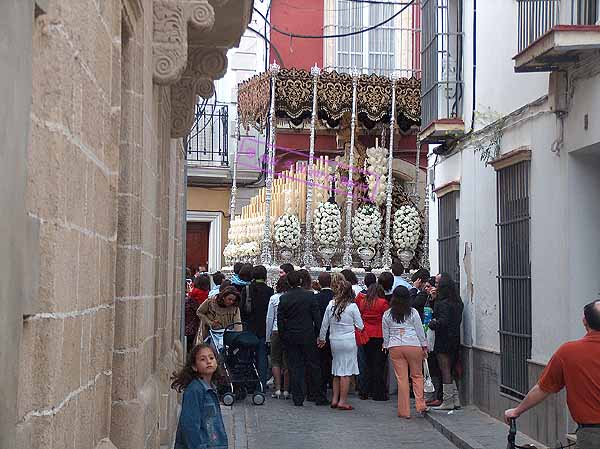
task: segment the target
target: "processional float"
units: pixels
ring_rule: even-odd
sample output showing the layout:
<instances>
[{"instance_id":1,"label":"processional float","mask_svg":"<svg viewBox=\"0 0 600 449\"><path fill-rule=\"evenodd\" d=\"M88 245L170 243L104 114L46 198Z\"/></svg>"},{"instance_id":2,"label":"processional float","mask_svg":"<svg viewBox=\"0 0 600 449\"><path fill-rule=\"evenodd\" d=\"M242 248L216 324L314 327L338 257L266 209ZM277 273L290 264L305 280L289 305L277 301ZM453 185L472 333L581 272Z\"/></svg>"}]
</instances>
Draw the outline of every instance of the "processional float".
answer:
<instances>
[{"instance_id":1,"label":"processional float","mask_svg":"<svg viewBox=\"0 0 600 449\"><path fill-rule=\"evenodd\" d=\"M287 261L309 268L320 266L354 268L356 253L364 268L389 269L396 254L406 267L419 265L420 255L426 260L427 227L423 214L417 206L420 148L418 141L413 188L406 192L393 178L393 150L395 133L412 131L420 124L420 79L394 76L360 75L354 71L350 74L324 71L315 66L309 71L298 69L283 69L273 63L268 71L241 83L238 88L238 112L230 209L231 217L229 239L224 255L227 262L242 260L269 266ZM266 173L265 185L243 210L236 216L237 176L240 142L240 127L269 133L263 166ZM309 121L310 132L308 158L276 174L276 132L278 119L286 121L293 127L302 127ZM327 156L315 157L315 141L318 129L332 129L339 133L349 124L349 145L343 157L331 159ZM372 134L381 131L382 143L387 132L388 148L357 146L356 136L358 129L369 129ZM317 253L323 263L318 263Z\"/></svg>"}]
</instances>

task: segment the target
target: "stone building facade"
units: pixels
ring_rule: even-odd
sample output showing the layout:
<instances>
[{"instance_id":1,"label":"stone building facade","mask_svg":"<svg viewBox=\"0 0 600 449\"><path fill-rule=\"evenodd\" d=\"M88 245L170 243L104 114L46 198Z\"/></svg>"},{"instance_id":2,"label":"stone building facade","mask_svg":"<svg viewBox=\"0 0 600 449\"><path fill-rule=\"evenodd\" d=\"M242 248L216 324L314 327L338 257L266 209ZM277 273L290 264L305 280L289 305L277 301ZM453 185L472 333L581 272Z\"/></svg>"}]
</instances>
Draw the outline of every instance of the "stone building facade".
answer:
<instances>
[{"instance_id":1,"label":"stone building facade","mask_svg":"<svg viewBox=\"0 0 600 449\"><path fill-rule=\"evenodd\" d=\"M4 89L2 171L12 188L0 195L5 216L0 221L6 236L16 239L6 250L10 260L1 262L2 298L0 444L2 448L86 449L91 448L155 448L172 443L177 417L177 396L169 387L169 377L183 357L180 338L185 195L183 137L191 125L197 96L211 97L215 80L225 75L228 49L236 46L250 19L253 0L25 0L1 5L2 31L15 48L2 48L0 77L13 89Z\"/></svg>"}]
</instances>

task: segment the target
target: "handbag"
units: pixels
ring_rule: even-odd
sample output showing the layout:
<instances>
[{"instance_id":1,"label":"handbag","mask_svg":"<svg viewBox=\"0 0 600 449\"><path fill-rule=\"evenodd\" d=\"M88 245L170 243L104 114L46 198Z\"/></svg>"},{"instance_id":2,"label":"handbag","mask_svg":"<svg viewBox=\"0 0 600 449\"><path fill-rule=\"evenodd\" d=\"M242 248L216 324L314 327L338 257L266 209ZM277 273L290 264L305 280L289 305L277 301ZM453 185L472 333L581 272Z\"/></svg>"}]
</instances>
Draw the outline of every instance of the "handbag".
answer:
<instances>
[{"instance_id":1,"label":"handbag","mask_svg":"<svg viewBox=\"0 0 600 449\"><path fill-rule=\"evenodd\" d=\"M424 392L428 393L432 393L435 391L435 387L432 381L430 374L427 360L425 359L423 363L424 381Z\"/></svg>"},{"instance_id":2,"label":"handbag","mask_svg":"<svg viewBox=\"0 0 600 449\"><path fill-rule=\"evenodd\" d=\"M363 327L362 331L355 327L355 334L356 342L358 346L363 346L365 345L369 342L370 338L368 334Z\"/></svg>"}]
</instances>

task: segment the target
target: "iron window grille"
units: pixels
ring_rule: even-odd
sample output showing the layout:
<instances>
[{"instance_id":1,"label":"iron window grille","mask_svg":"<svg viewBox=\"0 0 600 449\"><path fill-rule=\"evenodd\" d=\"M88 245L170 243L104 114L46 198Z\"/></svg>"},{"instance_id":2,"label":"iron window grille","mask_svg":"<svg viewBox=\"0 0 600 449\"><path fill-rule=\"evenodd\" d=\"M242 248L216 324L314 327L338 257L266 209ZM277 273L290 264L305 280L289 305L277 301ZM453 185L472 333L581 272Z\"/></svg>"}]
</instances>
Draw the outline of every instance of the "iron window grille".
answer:
<instances>
[{"instance_id":1,"label":"iron window grille","mask_svg":"<svg viewBox=\"0 0 600 449\"><path fill-rule=\"evenodd\" d=\"M497 196L498 274L500 309L501 392L522 399L529 389L527 361L531 355L531 285L529 187L530 161L525 161L497 171Z\"/></svg>"},{"instance_id":2,"label":"iron window grille","mask_svg":"<svg viewBox=\"0 0 600 449\"><path fill-rule=\"evenodd\" d=\"M524 50L556 25L592 25L597 24L600 18L600 0L518 0L518 53Z\"/></svg>"},{"instance_id":3,"label":"iron window grille","mask_svg":"<svg viewBox=\"0 0 600 449\"><path fill-rule=\"evenodd\" d=\"M357 31L384 21L407 6L394 20L368 32L358 34L335 39L335 57L332 65L328 65L325 69L333 69L343 73L349 73L351 69L356 69L362 73L374 73L385 76L390 76L393 71L404 77L420 77L420 9L419 4L420 0L416 0L412 5L400 2L392 2L385 4L358 3L350 0L335 0L335 32L339 34Z\"/></svg>"},{"instance_id":4,"label":"iron window grille","mask_svg":"<svg viewBox=\"0 0 600 449\"><path fill-rule=\"evenodd\" d=\"M462 58L462 0L422 0L422 30L421 61L423 69L421 95L422 122L421 130L426 129L431 123L441 119L460 118L462 105L463 91Z\"/></svg>"},{"instance_id":5,"label":"iron window grille","mask_svg":"<svg viewBox=\"0 0 600 449\"><path fill-rule=\"evenodd\" d=\"M228 105L219 103L211 104L203 103L196 104L194 123L186 139L186 148L187 160L197 162L204 166L221 167L227 167L229 164L229 156L228 152L229 146L228 123Z\"/></svg>"},{"instance_id":6,"label":"iron window grille","mask_svg":"<svg viewBox=\"0 0 600 449\"><path fill-rule=\"evenodd\" d=\"M453 191L439 198L438 203L438 242L439 268L440 272L446 272L450 274L457 285L460 285L459 241L459 219L457 211L459 203L459 191Z\"/></svg>"}]
</instances>

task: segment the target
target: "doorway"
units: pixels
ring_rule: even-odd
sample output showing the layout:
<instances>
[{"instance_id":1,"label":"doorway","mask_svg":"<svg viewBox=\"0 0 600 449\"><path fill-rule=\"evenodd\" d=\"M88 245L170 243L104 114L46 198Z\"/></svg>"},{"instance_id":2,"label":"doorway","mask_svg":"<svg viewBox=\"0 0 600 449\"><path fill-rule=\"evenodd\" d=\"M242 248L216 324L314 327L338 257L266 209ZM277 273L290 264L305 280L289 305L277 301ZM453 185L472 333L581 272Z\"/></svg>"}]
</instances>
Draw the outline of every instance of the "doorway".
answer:
<instances>
[{"instance_id":1,"label":"doorway","mask_svg":"<svg viewBox=\"0 0 600 449\"><path fill-rule=\"evenodd\" d=\"M198 267L204 267L203 271L208 270L209 241L210 229L211 225L210 222L187 222L186 243L186 267L189 267L192 271L193 274Z\"/></svg>"}]
</instances>

